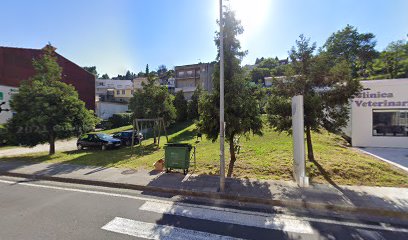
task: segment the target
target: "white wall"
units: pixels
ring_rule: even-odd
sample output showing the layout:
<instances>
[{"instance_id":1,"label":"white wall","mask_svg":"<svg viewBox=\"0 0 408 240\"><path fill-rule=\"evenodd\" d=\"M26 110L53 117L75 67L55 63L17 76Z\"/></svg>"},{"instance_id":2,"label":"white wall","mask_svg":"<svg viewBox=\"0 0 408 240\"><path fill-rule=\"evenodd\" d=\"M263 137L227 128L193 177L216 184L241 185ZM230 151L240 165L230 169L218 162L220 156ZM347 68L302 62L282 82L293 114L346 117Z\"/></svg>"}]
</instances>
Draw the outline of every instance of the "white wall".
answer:
<instances>
[{"instance_id":1,"label":"white wall","mask_svg":"<svg viewBox=\"0 0 408 240\"><path fill-rule=\"evenodd\" d=\"M109 102L96 102L96 112L97 116L105 120L112 116L113 114L118 113L126 113L124 112L128 111L128 104L124 104Z\"/></svg>"},{"instance_id":2,"label":"white wall","mask_svg":"<svg viewBox=\"0 0 408 240\"><path fill-rule=\"evenodd\" d=\"M1 108L4 109L10 109L9 101L12 95L18 92L18 88L5 86L4 85L0 85L0 92L2 93L3 97L3 99L0 99L0 103L2 102L6 102L6 104L2 105ZM9 112L3 111L0 114L0 124L3 124L7 122L7 120L11 118L13 114L12 111L7 111Z\"/></svg>"},{"instance_id":3,"label":"white wall","mask_svg":"<svg viewBox=\"0 0 408 240\"><path fill-rule=\"evenodd\" d=\"M373 136L373 110L383 109L381 110L390 109L408 109L408 79L394 79L390 80L382 80L362 81L363 88L367 88L362 92L369 93L374 93L378 94L378 97L373 98L361 95L358 97L352 100L351 120L352 138L352 145L362 147L395 147L408 148L408 136ZM397 106L385 106L385 101L390 102L395 102Z\"/></svg>"}]
</instances>

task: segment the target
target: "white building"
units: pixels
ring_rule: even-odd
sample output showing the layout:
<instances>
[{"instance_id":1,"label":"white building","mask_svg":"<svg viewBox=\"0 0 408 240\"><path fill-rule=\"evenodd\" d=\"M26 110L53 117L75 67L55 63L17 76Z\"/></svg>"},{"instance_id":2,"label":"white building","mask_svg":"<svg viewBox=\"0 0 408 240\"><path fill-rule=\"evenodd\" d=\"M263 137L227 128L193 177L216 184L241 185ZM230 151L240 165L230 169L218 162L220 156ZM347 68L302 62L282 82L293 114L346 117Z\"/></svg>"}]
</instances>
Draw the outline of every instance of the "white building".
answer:
<instances>
[{"instance_id":1,"label":"white building","mask_svg":"<svg viewBox=\"0 0 408 240\"><path fill-rule=\"evenodd\" d=\"M110 118L113 114L120 113L124 113L128 111L128 104L125 104L113 102L103 102L97 101L95 107L96 105L96 109L95 112L98 117L104 120L106 120Z\"/></svg>"},{"instance_id":2,"label":"white building","mask_svg":"<svg viewBox=\"0 0 408 240\"><path fill-rule=\"evenodd\" d=\"M128 97L128 92L129 92L134 89L133 88L133 84L132 80L122 80L102 79L96 79L95 84L96 92L95 90L96 98L96 99L100 98L101 101L108 100L114 101L113 96L114 98L117 94L118 89L119 91L119 95L121 95L122 91L126 91L124 93L123 92L124 98ZM112 99L108 98L112 97Z\"/></svg>"},{"instance_id":3,"label":"white building","mask_svg":"<svg viewBox=\"0 0 408 240\"><path fill-rule=\"evenodd\" d=\"M13 94L14 94L18 92L18 88L14 87L4 86L5 85L0 85L0 103L3 103L4 101L4 104L0 106L2 110L3 109L10 109L10 107L9 102ZM9 119L13 116L13 112L11 111L1 111L0 114L0 124L2 124L6 123L8 119Z\"/></svg>"},{"instance_id":4,"label":"white building","mask_svg":"<svg viewBox=\"0 0 408 240\"><path fill-rule=\"evenodd\" d=\"M351 101L351 117L349 127L349 131L346 130L346 134L350 136L352 141L352 146L365 147L393 147L408 148L408 79L391 79L387 80L380 80L360 81L364 88L360 95Z\"/></svg>"},{"instance_id":5,"label":"white building","mask_svg":"<svg viewBox=\"0 0 408 240\"><path fill-rule=\"evenodd\" d=\"M133 80L123 80L101 79L96 79L95 84L95 91L96 97L95 112L97 116L103 119L107 119L116 113L123 113L128 111L128 103L134 92L133 87Z\"/></svg>"}]
</instances>

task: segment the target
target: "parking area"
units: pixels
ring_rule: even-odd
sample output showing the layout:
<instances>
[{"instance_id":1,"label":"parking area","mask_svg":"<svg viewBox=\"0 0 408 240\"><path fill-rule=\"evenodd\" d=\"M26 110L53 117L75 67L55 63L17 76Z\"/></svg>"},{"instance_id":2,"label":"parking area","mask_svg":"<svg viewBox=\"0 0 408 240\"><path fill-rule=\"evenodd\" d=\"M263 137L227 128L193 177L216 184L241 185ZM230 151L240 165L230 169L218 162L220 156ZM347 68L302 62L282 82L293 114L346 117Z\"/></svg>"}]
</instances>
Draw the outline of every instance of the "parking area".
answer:
<instances>
[{"instance_id":1,"label":"parking area","mask_svg":"<svg viewBox=\"0 0 408 240\"><path fill-rule=\"evenodd\" d=\"M380 148L370 147L367 147L363 148L358 148L361 150L369 154L379 158L392 164L398 167L403 169L408 172L408 148Z\"/></svg>"}]
</instances>

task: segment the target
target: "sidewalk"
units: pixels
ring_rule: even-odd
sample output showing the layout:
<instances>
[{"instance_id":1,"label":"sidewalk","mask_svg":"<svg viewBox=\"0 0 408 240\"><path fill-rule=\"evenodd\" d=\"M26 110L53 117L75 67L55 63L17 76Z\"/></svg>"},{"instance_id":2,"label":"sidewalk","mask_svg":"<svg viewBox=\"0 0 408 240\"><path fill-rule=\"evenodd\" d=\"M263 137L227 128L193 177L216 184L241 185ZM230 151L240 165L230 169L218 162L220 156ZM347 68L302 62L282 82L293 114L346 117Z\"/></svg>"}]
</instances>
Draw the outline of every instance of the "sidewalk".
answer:
<instances>
[{"instance_id":1,"label":"sidewalk","mask_svg":"<svg viewBox=\"0 0 408 240\"><path fill-rule=\"evenodd\" d=\"M219 181L218 176L199 175L189 174L185 176L180 173L159 173L154 171L136 170L88 166L82 165L37 163L12 161L0 161L0 175L35 178L39 179L113 187L134 189L143 191L147 193L156 192L164 192L176 195L180 195L215 198L255 203L270 204L275 206L311 208L311 209L330 210L353 212L408 218L408 188L377 187L355 186L335 186L316 184L308 188L299 188L294 182L280 181L272 181L241 179L226 179L226 191L223 195L217 192Z\"/></svg>"}]
</instances>

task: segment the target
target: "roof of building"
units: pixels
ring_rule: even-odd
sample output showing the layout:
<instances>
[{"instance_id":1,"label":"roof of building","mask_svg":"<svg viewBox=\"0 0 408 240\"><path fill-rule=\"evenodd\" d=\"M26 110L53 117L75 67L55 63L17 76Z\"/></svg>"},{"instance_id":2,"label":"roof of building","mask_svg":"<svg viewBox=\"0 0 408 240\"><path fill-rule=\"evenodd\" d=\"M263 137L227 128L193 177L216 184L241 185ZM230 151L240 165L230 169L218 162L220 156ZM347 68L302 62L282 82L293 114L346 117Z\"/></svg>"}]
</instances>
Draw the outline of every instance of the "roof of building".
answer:
<instances>
[{"instance_id":1,"label":"roof of building","mask_svg":"<svg viewBox=\"0 0 408 240\"><path fill-rule=\"evenodd\" d=\"M213 64L211 63L196 63L198 64L194 64L182 65L173 67L176 69L183 68L190 68L201 67L202 65Z\"/></svg>"},{"instance_id":2,"label":"roof of building","mask_svg":"<svg viewBox=\"0 0 408 240\"><path fill-rule=\"evenodd\" d=\"M42 49L21 48L13 47L0 47L0 84L13 87L19 87L21 82L29 79L35 75L35 70L33 66L33 60L40 58L43 53L44 53ZM94 109L95 77L93 74L88 72L81 67L71 61L56 53L57 61L62 68L62 81L68 84L72 84L78 92L81 98L86 104L89 109Z\"/></svg>"}]
</instances>

